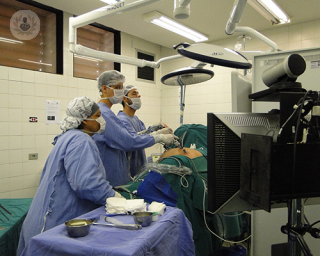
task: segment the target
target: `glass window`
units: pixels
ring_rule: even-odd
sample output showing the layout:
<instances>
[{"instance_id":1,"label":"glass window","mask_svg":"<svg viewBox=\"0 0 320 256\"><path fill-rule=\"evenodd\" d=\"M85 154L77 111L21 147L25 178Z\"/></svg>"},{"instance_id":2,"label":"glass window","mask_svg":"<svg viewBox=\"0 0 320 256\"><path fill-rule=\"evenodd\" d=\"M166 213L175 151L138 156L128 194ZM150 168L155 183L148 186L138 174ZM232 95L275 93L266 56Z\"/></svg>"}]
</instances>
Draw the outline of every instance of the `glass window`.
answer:
<instances>
[{"instance_id":1,"label":"glass window","mask_svg":"<svg viewBox=\"0 0 320 256\"><path fill-rule=\"evenodd\" d=\"M92 49L106 52L120 54L120 32L110 29L98 24L90 24L77 29L77 44L85 46ZM98 76L103 72L107 70L111 70L115 69L120 71L120 64L95 58L85 57L87 56L74 55L74 77L93 79L97 79Z\"/></svg>"},{"instance_id":2,"label":"glass window","mask_svg":"<svg viewBox=\"0 0 320 256\"><path fill-rule=\"evenodd\" d=\"M62 22L63 18L61 11L30 1L1 0L0 17L0 49L1 53L0 64L1 65L45 72L63 74L63 26Z\"/></svg>"}]
</instances>

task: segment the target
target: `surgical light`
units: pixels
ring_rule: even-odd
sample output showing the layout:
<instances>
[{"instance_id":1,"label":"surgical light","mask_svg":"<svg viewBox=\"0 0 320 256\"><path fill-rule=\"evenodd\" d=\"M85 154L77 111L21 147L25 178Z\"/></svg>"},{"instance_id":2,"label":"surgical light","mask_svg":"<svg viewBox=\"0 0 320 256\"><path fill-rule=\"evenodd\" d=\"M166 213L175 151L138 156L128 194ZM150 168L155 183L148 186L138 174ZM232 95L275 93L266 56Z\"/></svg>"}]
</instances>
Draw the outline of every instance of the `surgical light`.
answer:
<instances>
[{"instance_id":1,"label":"surgical light","mask_svg":"<svg viewBox=\"0 0 320 256\"><path fill-rule=\"evenodd\" d=\"M248 3L263 16L272 22L272 24L281 24L290 23L290 19L288 15L273 1L271 0L248 0Z\"/></svg>"},{"instance_id":2,"label":"surgical light","mask_svg":"<svg viewBox=\"0 0 320 256\"><path fill-rule=\"evenodd\" d=\"M179 23L175 21L170 19L162 14L156 11L152 11L154 12L148 13L143 15L143 19L147 22L151 22L152 23L182 36L190 39L196 42L200 42L208 40L208 37Z\"/></svg>"}]
</instances>

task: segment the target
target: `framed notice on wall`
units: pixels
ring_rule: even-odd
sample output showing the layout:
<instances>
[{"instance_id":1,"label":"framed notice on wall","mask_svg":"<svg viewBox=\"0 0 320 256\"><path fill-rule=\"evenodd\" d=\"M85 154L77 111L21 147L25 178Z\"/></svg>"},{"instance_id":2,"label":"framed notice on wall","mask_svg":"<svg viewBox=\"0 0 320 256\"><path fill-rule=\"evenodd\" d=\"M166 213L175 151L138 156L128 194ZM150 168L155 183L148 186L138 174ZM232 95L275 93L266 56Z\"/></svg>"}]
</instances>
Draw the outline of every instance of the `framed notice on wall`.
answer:
<instances>
[{"instance_id":1,"label":"framed notice on wall","mask_svg":"<svg viewBox=\"0 0 320 256\"><path fill-rule=\"evenodd\" d=\"M59 124L60 122L60 101L50 100L46 100L46 124Z\"/></svg>"}]
</instances>

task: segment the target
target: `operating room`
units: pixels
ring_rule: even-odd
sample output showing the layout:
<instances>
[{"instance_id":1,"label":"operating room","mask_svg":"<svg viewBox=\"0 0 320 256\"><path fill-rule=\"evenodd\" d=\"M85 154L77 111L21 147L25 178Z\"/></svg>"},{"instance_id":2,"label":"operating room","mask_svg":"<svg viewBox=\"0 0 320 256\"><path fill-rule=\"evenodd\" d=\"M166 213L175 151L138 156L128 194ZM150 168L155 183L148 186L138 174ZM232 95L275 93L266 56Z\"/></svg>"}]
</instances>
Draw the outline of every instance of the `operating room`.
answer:
<instances>
[{"instance_id":1,"label":"operating room","mask_svg":"<svg viewBox=\"0 0 320 256\"><path fill-rule=\"evenodd\" d=\"M160 122L164 123L175 131L181 124L198 124L207 126L207 113L235 112L232 91L232 72L245 76L247 81L256 81L253 72L255 62L253 56L273 54L276 52L303 53L308 50L316 52L318 66L313 66L313 70L320 69L320 0L294 1L276 0L277 4L289 15L291 22L286 24L274 24L253 7L248 0L237 26L250 27L268 39L263 40L249 30L245 32L233 32L228 35L225 31L229 17L237 0L190 0L190 14L188 18L175 20L207 36L207 40L200 42L222 49L227 48L248 53L247 58L253 68L235 68L206 62L200 69L212 71L213 76L200 83L184 86L178 85L167 85L161 81L164 76L180 69L197 65L199 61L182 56L173 47L181 43L192 45L196 42L150 23L142 18L147 14L156 11L174 20L174 3L180 0L168 0L150 1L145 5L98 19L95 22L117 34L118 46L115 52L132 59L137 59L138 53L153 58L152 63L165 58L160 64L149 69L154 78L138 78L138 65L128 63L108 64L102 65L99 59L96 66L103 66L105 70L98 68L88 77L83 77L73 64L79 60L79 53L75 54L70 51L70 19L108 5L100 0L67 0L45 0L31 1L1 0L1 5L6 6L1 12L2 19L7 19L12 7L20 3L31 5L35 4L61 11L55 18L60 20L59 26L63 29L58 37L60 48L56 52L57 59L53 60L54 69L46 69L43 64L37 65L38 69L28 69L28 63L17 67L10 61L0 63L0 126L1 130L0 139L0 199L33 198L38 188L40 177L48 156L53 147L52 142L56 135L61 133L59 123L48 120L48 104L57 103L59 109L52 109L57 120L62 117L69 102L76 97L85 96L98 102L100 97L97 87L97 78L103 71L116 69L126 76L125 84L131 84L137 87L141 96L142 106L136 114L145 123L146 127ZM251 215L251 256L271 256L271 245L285 243L289 238L279 230L282 225L286 224L288 216L286 206L279 209L272 209L271 213L261 210L245 213ZM312 223L319 220L320 206L316 204L304 207L306 215ZM314 255L320 252L319 241L307 233L304 237ZM146 156L164 153L164 148L160 143L145 149ZM303 82L302 87L314 90L319 87L319 75L315 78L309 78L302 81L311 81L310 85ZM0 39L0 50L5 52L9 43ZM122 108L122 104L117 104L111 109L116 115ZM257 103L257 109L270 110L267 104ZM1 33L1 39L7 35L14 39L9 31ZM17 63L28 57L24 53L22 57L17 57ZM48 48L44 54L51 55ZM50 64L51 57L45 60ZM29 157L36 154L35 160ZM182 96L184 108L181 109ZM51 27L52 23L48 22L47 27ZM0 32L9 28L2 27Z\"/></svg>"}]
</instances>

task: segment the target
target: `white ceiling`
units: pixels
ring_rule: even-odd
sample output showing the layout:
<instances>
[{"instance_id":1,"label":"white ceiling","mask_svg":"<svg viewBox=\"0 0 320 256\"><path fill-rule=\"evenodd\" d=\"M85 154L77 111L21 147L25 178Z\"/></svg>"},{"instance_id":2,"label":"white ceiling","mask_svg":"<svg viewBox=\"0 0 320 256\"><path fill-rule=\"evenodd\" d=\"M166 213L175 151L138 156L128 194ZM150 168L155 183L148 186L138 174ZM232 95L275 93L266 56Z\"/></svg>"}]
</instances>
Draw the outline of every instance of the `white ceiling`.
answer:
<instances>
[{"instance_id":1,"label":"white ceiling","mask_svg":"<svg viewBox=\"0 0 320 256\"><path fill-rule=\"evenodd\" d=\"M165 30L150 23L146 23L142 18L143 14L156 10L173 19L173 8L174 0L161 0L159 1L137 9L122 13L109 17L103 18L97 22L112 28L138 37L160 45L172 48L172 46L182 42L194 43L194 42L173 33ZM208 36L210 41L224 39L228 37L225 33L225 27L235 0L191 0L191 13L189 19L179 20L177 21ZM316 20L320 20L320 0L276 0L279 5L284 9L291 19L291 24L297 24ZM106 4L98 0L36 0L38 2L55 8L75 15L80 15L106 5ZM247 26L259 31L275 28L273 26L287 26L285 25L273 25L256 11L247 3L241 20L238 26Z\"/></svg>"}]
</instances>

